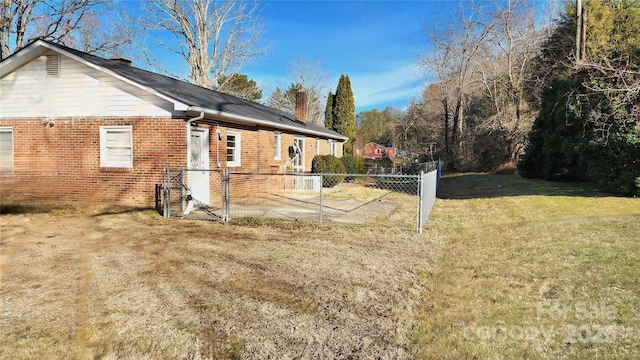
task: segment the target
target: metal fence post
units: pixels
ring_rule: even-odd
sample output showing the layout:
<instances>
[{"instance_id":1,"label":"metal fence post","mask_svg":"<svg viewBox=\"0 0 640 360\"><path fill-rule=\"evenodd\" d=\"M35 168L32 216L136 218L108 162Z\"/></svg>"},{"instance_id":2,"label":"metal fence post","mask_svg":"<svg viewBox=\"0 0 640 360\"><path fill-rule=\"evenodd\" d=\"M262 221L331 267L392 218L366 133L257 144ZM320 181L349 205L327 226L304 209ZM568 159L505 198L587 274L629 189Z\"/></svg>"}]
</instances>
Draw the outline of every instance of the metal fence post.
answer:
<instances>
[{"instance_id":1,"label":"metal fence post","mask_svg":"<svg viewBox=\"0 0 640 360\"><path fill-rule=\"evenodd\" d=\"M223 220L227 223L230 219L230 205L231 207L230 200L230 174L228 170L229 169L224 169L223 172L223 185L224 207L224 213Z\"/></svg>"},{"instance_id":2,"label":"metal fence post","mask_svg":"<svg viewBox=\"0 0 640 360\"><path fill-rule=\"evenodd\" d=\"M435 187L436 185L436 198L439 194L439 186L441 177L442 165L442 160L439 160L437 164L436 171L437 171L436 182Z\"/></svg>"},{"instance_id":3,"label":"metal fence post","mask_svg":"<svg viewBox=\"0 0 640 360\"><path fill-rule=\"evenodd\" d=\"M180 172L181 176L180 183L181 181L181 187L180 208L180 213L184 213L185 208L185 204L184 202L186 198L186 190L185 173L185 169L181 168Z\"/></svg>"},{"instance_id":4,"label":"metal fence post","mask_svg":"<svg viewBox=\"0 0 640 360\"><path fill-rule=\"evenodd\" d=\"M423 190L424 186L423 187L424 177L424 171L421 171L418 178L418 191L419 195L418 208L417 231L417 233L421 234L422 233L423 223L423 215L424 207L423 205L424 201L424 195L425 195Z\"/></svg>"},{"instance_id":5,"label":"metal fence post","mask_svg":"<svg viewBox=\"0 0 640 360\"><path fill-rule=\"evenodd\" d=\"M171 200L170 195L170 174L168 169L164 166L163 179L163 216L166 218L170 218L170 204Z\"/></svg>"},{"instance_id":6,"label":"metal fence post","mask_svg":"<svg viewBox=\"0 0 640 360\"><path fill-rule=\"evenodd\" d=\"M319 203L319 223L322 224L323 218L323 174L320 174L320 179L319 198L320 196Z\"/></svg>"}]
</instances>

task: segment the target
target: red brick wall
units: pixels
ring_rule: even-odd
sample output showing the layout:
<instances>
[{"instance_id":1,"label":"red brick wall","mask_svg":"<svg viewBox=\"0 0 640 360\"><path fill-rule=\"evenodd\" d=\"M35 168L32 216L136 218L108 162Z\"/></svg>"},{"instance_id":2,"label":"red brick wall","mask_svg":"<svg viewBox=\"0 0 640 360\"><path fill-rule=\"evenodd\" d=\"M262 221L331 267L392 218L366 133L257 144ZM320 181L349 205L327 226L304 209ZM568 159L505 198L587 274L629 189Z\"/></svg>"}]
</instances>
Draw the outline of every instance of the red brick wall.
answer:
<instances>
[{"instance_id":1,"label":"red brick wall","mask_svg":"<svg viewBox=\"0 0 640 360\"><path fill-rule=\"evenodd\" d=\"M56 118L54 127L45 126L42 119L0 119L0 126L13 127L14 157L14 166L12 174L0 174L0 203L79 203L112 204L146 207L153 207L155 199L155 184L162 184L163 167L176 168L185 167L187 162L186 127L183 119L157 118ZM274 160L273 130L222 123L215 125L196 123L198 128L209 128L209 156L211 169L227 169L226 152L226 137L228 130L241 134L241 166L228 168L230 172L261 173L283 173L285 164L289 162L288 147L293 144L294 134L281 132L281 160ZM100 126L119 126L132 125L133 141L133 168L100 168ZM316 137L305 137L305 170L310 171L312 160L316 153ZM254 181L248 181L234 188L244 194L259 193L261 185ZM218 175L211 176L210 187L212 202L217 201L221 188L220 180ZM321 139L321 153L328 153L327 140Z\"/></svg>"},{"instance_id":2,"label":"red brick wall","mask_svg":"<svg viewBox=\"0 0 640 360\"><path fill-rule=\"evenodd\" d=\"M186 136L184 122L180 119L156 118L133 118L74 119L56 118L54 127L44 126L41 119L0 120L0 126L13 127L14 159L13 174L3 176L0 188L0 203L37 203L48 202L118 204L145 207L153 206L155 198L155 185L162 182L163 166L183 167L186 162ZM133 168L100 168L100 126L131 125L133 135Z\"/></svg>"}]
</instances>

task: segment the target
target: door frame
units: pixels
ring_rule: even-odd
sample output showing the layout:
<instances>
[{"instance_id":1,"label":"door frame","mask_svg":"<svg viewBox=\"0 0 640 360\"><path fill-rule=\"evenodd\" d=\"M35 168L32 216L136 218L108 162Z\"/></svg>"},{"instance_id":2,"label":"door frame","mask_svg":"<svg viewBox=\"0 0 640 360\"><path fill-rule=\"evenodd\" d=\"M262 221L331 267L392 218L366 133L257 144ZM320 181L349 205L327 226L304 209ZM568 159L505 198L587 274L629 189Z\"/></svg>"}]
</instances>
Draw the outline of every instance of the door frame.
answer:
<instances>
[{"instance_id":1,"label":"door frame","mask_svg":"<svg viewBox=\"0 0 640 360\"><path fill-rule=\"evenodd\" d=\"M303 137L295 136L294 139L294 147L299 144L301 146L298 146L300 153L296 154L296 158L294 158L294 172L304 172L305 170L305 138ZM300 164L296 164L297 161Z\"/></svg>"},{"instance_id":2,"label":"door frame","mask_svg":"<svg viewBox=\"0 0 640 360\"><path fill-rule=\"evenodd\" d=\"M196 200L198 204L209 205L210 201L209 147L209 129L193 127L189 127L189 136L187 154L187 169L189 169L188 176L188 186L191 191L191 196ZM194 135L201 138L200 160L199 164L192 164L193 145L192 140Z\"/></svg>"}]
</instances>

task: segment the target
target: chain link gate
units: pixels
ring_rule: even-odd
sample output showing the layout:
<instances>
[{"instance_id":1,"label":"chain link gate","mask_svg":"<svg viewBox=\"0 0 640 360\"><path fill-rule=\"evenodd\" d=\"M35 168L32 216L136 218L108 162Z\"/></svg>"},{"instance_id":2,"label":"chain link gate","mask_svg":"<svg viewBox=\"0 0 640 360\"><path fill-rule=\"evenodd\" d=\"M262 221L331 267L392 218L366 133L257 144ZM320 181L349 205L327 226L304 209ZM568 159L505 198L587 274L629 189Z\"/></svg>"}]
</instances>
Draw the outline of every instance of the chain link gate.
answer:
<instances>
[{"instance_id":1,"label":"chain link gate","mask_svg":"<svg viewBox=\"0 0 640 360\"><path fill-rule=\"evenodd\" d=\"M175 169L164 168L163 187L163 216L167 218L199 219L206 220L220 220L227 221L229 217L227 211L228 192L226 188L228 184L228 170Z\"/></svg>"},{"instance_id":2,"label":"chain link gate","mask_svg":"<svg viewBox=\"0 0 640 360\"><path fill-rule=\"evenodd\" d=\"M164 180L162 186L162 203L163 215L168 218L215 220L227 221L233 218L247 217L266 218L316 222L366 223L381 224L422 231L435 200L435 193L439 176L438 167L433 166L428 173L422 172L418 175L313 174L301 173L274 174L229 172L228 170L164 169Z\"/></svg>"}]
</instances>

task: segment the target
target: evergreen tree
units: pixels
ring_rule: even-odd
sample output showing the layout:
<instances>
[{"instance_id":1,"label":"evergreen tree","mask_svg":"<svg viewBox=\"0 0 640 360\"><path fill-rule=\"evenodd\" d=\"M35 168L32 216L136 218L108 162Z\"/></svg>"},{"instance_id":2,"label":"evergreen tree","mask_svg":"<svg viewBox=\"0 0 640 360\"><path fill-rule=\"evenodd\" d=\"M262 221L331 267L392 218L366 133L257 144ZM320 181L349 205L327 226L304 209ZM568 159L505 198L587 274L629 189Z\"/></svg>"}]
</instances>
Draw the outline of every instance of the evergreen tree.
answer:
<instances>
[{"instance_id":1,"label":"evergreen tree","mask_svg":"<svg viewBox=\"0 0 640 360\"><path fill-rule=\"evenodd\" d=\"M640 62L640 3L633 0L610 1L592 0L584 4L589 21L587 28L586 59L572 67L546 64L561 64L572 47L575 39L567 36L575 31L574 13L568 10L556 32L548 41L541 55L540 66L551 74L543 95L540 113L529 136L530 143L518 168L523 176L547 179L586 180L594 183L603 190L624 195L639 195L640 189L640 79L637 75Z\"/></svg>"},{"instance_id":2,"label":"evergreen tree","mask_svg":"<svg viewBox=\"0 0 640 360\"><path fill-rule=\"evenodd\" d=\"M344 146L344 154L353 154L353 145L355 133L356 118L355 111L355 104L349 76L342 74L339 80L333 104L334 116L333 130L348 137L349 139Z\"/></svg>"},{"instance_id":3,"label":"evergreen tree","mask_svg":"<svg viewBox=\"0 0 640 360\"><path fill-rule=\"evenodd\" d=\"M333 130L334 118L334 94L330 91L328 94L326 103L324 124L325 128L330 129L328 130Z\"/></svg>"},{"instance_id":4,"label":"evergreen tree","mask_svg":"<svg viewBox=\"0 0 640 360\"><path fill-rule=\"evenodd\" d=\"M292 113L294 113L295 109L295 97L290 97L288 91L278 86L271 94L269 98L267 99L266 104L271 107Z\"/></svg>"},{"instance_id":5,"label":"evergreen tree","mask_svg":"<svg viewBox=\"0 0 640 360\"><path fill-rule=\"evenodd\" d=\"M262 98L262 91L258 85L253 79L249 79L247 75L239 74L234 74L227 76L222 76L217 89L218 91L226 93L256 102Z\"/></svg>"}]
</instances>

